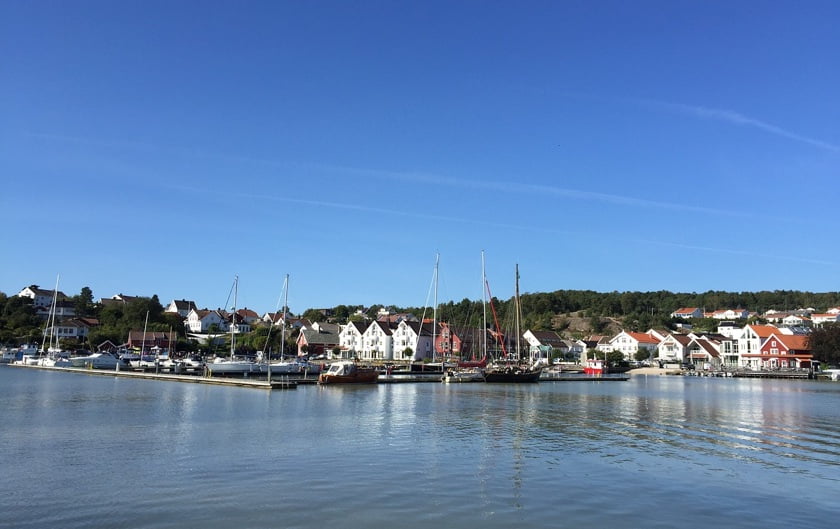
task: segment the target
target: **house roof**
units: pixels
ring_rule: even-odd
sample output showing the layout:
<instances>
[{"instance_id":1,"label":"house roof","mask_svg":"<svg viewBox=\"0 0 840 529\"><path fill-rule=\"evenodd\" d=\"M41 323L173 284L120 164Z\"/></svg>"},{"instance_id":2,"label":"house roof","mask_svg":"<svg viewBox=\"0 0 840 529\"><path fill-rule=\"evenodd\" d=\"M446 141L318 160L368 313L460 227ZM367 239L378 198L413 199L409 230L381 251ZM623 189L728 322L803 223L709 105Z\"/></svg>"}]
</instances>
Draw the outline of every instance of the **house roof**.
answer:
<instances>
[{"instance_id":1,"label":"house roof","mask_svg":"<svg viewBox=\"0 0 840 529\"><path fill-rule=\"evenodd\" d=\"M626 334L641 343L657 344L661 342L650 334L634 332L626 332Z\"/></svg>"},{"instance_id":2,"label":"house roof","mask_svg":"<svg viewBox=\"0 0 840 529\"><path fill-rule=\"evenodd\" d=\"M810 351L808 340L809 337L804 335L794 335L776 334L774 333L770 338L774 338L783 343L788 350L799 351Z\"/></svg>"},{"instance_id":3,"label":"house roof","mask_svg":"<svg viewBox=\"0 0 840 529\"><path fill-rule=\"evenodd\" d=\"M766 325L747 325L751 329L761 338L766 338L775 333L779 333L779 329L777 327Z\"/></svg>"},{"instance_id":4,"label":"house roof","mask_svg":"<svg viewBox=\"0 0 840 529\"><path fill-rule=\"evenodd\" d=\"M697 311L699 309L695 307L688 307L686 308L681 308L675 311L674 314L691 314Z\"/></svg>"}]
</instances>

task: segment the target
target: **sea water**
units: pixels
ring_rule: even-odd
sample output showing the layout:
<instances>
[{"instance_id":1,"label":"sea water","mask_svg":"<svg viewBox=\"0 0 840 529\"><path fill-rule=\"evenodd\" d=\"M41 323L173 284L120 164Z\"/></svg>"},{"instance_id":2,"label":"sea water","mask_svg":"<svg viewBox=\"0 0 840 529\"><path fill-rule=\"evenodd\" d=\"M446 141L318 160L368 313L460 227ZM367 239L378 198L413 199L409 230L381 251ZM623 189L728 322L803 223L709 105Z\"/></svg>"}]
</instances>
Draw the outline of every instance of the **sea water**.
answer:
<instances>
[{"instance_id":1,"label":"sea water","mask_svg":"<svg viewBox=\"0 0 840 529\"><path fill-rule=\"evenodd\" d=\"M624 382L546 382L522 385L409 383L354 386L301 386L295 390L274 391L74 374L3 366L0 377L0 528L246 528L263 527L328 528L499 527L834 527L840 519L840 384L828 382L644 376Z\"/></svg>"}]
</instances>

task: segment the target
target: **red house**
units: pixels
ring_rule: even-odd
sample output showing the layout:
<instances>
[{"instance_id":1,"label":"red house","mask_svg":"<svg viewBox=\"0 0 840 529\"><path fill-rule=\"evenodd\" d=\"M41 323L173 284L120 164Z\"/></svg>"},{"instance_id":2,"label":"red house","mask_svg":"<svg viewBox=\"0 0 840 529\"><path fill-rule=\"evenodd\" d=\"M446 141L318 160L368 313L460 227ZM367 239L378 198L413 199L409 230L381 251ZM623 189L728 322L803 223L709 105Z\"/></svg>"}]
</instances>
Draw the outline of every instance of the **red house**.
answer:
<instances>
[{"instance_id":1,"label":"red house","mask_svg":"<svg viewBox=\"0 0 840 529\"><path fill-rule=\"evenodd\" d=\"M772 333L762 344L758 354L743 354L742 356L760 359L761 367L766 369L785 368L802 368L807 369L811 367L813 356L808 345L808 336L800 335L787 335L779 333Z\"/></svg>"}]
</instances>

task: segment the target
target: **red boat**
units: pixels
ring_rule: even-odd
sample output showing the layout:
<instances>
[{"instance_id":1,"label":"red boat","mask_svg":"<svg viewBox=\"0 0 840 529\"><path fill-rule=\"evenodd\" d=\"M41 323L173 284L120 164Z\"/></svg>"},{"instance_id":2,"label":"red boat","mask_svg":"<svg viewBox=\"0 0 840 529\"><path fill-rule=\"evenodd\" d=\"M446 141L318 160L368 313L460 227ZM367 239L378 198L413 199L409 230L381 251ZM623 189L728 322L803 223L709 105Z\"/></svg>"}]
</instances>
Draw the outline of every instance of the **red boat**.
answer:
<instances>
[{"instance_id":1,"label":"red boat","mask_svg":"<svg viewBox=\"0 0 840 529\"><path fill-rule=\"evenodd\" d=\"M363 367L352 361L339 361L331 364L329 370L320 374L318 380L319 384L363 384L376 383L379 375L379 371L372 367Z\"/></svg>"},{"instance_id":2,"label":"red boat","mask_svg":"<svg viewBox=\"0 0 840 529\"><path fill-rule=\"evenodd\" d=\"M584 367L584 374L591 375L601 375L607 373L607 369L604 364L604 361L599 359L588 359Z\"/></svg>"}]
</instances>

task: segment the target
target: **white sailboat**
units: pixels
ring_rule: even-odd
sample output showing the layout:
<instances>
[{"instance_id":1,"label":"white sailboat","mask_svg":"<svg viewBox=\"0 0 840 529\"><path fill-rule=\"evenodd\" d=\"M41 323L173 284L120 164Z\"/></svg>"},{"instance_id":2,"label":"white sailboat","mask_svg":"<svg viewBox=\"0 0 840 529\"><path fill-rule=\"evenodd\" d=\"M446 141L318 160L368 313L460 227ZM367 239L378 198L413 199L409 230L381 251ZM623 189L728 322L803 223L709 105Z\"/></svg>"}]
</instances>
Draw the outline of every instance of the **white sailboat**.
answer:
<instances>
[{"instance_id":1,"label":"white sailboat","mask_svg":"<svg viewBox=\"0 0 840 529\"><path fill-rule=\"evenodd\" d=\"M61 357L61 352L56 331L56 325L55 316L57 308L57 298L60 275L57 278L53 298L44 331L42 343L38 356L36 364L45 367L52 367L56 365L56 360ZM49 341L46 339L49 333Z\"/></svg>"},{"instance_id":2,"label":"white sailboat","mask_svg":"<svg viewBox=\"0 0 840 529\"><path fill-rule=\"evenodd\" d=\"M236 317L236 307L238 291L238 276L235 276L234 287L234 301L230 326L231 338L231 344L230 355L228 359L217 357L212 363L206 364L208 376L217 375L228 375L233 374L242 375L250 373L258 373L260 370L258 364L252 361L244 359L237 359L235 356L235 337L237 328Z\"/></svg>"},{"instance_id":3,"label":"white sailboat","mask_svg":"<svg viewBox=\"0 0 840 529\"><path fill-rule=\"evenodd\" d=\"M292 360L285 360L283 356L285 352L285 333L288 302L288 297L289 275L285 275L283 290L281 341L280 349L281 353L281 360L276 362L271 362L270 353L265 354L264 361L259 365L262 372L267 374L268 381L270 382L272 375L307 374L319 374L320 370L320 366L312 364L306 361L296 358ZM268 349L271 328L269 328L269 333L266 339L266 349Z\"/></svg>"}]
</instances>

